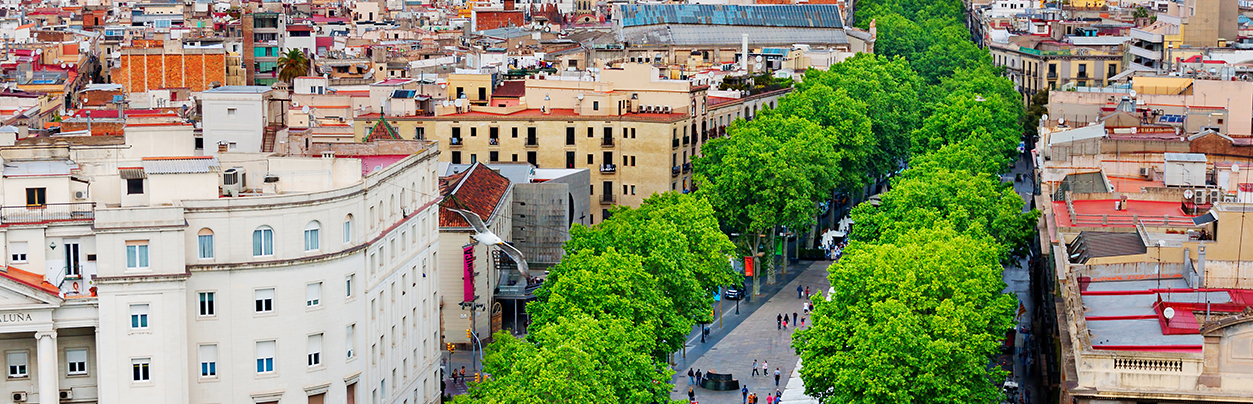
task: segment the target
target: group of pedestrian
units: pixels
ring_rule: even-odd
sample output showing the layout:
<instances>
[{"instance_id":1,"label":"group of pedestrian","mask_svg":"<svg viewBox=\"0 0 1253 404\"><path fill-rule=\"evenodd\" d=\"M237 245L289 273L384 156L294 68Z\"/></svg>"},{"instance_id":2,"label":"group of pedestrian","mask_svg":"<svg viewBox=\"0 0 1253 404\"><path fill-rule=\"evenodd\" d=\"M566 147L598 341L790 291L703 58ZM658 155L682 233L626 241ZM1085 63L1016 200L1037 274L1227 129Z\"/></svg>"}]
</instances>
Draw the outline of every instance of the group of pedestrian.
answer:
<instances>
[{"instance_id":1,"label":"group of pedestrian","mask_svg":"<svg viewBox=\"0 0 1253 404\"><path fill-rule=\"evenodd\" d=\"M699 368L694 373L691 367L686 374L689 376L689 385L699 385L703 384L704 376L705 376Z\"/></svg>"},{"instance_id":2,"label":"group of pedestrian","mask_svg":"<svg viewBox=\"0 0 1253 404\"><path fill-rule=\"evenodd\" d=\"M466 382L466 373L465 366L461 366L459 373L455 368L452 372L453 383L455 386L458 382L464 386Z\"/></svg>"},{"instance_id":3,"label":"group of pedestrian","mask_svg":"<svg viewBox=\"0 0 1253 404\"><path fill-rule=\"evenodd\" d=\"M805 318L799 318L799 314L794 311L790 317L783 313L776 315L777 325L778 330L788 329L789 323L795 328L804 327ZM809 307L807 302L805 308ZM806 313L808 314L807 308Z\"/></svg>"},{"instance_id":4,"label":"group of pedestrian","mask_svg":"<svg viewBox=\"0 0 1253 404\"><path fill-rule=\"evenodd\" d=\"M746 385L741 390L744 404L759 404L759 399L756 393L750 393ZM766 404L774 404L780 402L782 393L777 388L775 394L768 394L766 397Z\"/></svg>"}]
</instances>

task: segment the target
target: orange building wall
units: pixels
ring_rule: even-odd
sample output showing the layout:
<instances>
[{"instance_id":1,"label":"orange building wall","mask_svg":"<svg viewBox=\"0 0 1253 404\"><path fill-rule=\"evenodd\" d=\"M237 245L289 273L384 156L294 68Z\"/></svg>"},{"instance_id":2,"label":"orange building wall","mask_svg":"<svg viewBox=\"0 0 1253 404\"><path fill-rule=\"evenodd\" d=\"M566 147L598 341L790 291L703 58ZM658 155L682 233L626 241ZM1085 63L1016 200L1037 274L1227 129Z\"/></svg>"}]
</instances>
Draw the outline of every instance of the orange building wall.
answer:
<instances>
[{"instance_id":1,"label":"orange building wall","mask_svg":"<svg viewBox=\"0 0 1253 404\"><path fill-rule=\"evenodd\" d=\"M222 85L226 84L225 54L122 54L121 59L121 66L112 71L113 82L121 84L128 93L142 92L154 89L179 88L187 88L192 92L204 91L210 83L217 82Z\"/></svg>"},{"instance_id":2,"label":"orange building wall","mask_svg":"<svg viewBox=\"0 0 1253 404\"><path fill-rule=\"evenodd\" d=\"M519 27L524 25L524 17L522 11L478 11L476 14L476 30L487 30L506 27Z\"/></svg>"}]
</instances>

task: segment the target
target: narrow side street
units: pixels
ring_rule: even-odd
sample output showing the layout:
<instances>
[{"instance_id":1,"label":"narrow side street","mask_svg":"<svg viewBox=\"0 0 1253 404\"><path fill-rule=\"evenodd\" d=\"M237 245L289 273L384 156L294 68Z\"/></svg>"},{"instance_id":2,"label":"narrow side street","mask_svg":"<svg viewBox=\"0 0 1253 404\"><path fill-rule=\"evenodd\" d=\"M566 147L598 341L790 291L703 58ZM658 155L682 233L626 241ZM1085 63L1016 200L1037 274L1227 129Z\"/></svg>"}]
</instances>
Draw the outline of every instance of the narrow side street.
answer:
<instances>
[{"instance_id":1,"label":"narrow side street","mask_svg":"<svg viewBox=\"0 0 1253 404\"><path fill-rule=\"evenodd\" d=\"M1020 386L1018 393L1010 392L1005 401L1012 403L1041 403L1041 384L1038 375L1032 373L1032 364L1027 361L1035 356L1032 354L1035 344L1030 340L1035 337L1031 328L1033 315L1037 310L1037 300L1032 290L1030 259L1024 256L1013 265L1006 266L1003 277L1007 286L1005 292L1015 294L1022 305L1018 311L1017 326L1014 335L1014 347L1009 353L998 358L998 363L1012 362L1012 372L1009 379ZM1021 154L1014 167L1003 179L1013 184L1015 191L1025 200L1024 212L1030 211L1034 190L1032 169L1029 157Z\"/></svg>"},{"instance_id":2,"label":"narrow side street","mask_svg":"<svg viewBox=\"0 0 1253 404\"><path fill-rule=\"evenodd\" d=\"M713 332L703 345L697 333L694 340L690 340L686 361L676 355L673 398L686 400L689 383L686 373L688 368L732 374L734 378L758 395L761 403L765 403L765 396L783 390L793 373L797 362L797 357L791 347L791 332L796 329L790 324L787 330L778 330L776 318L779 314L798 313L798 318L806 316L802 308L803 300L797 298L796 286L808 286L813 294L824 293L830 287L826 269L833 261L803 261L789 268L789 277L768 289L771 293L758 297L758 303L748 312L742 303L738 317L730 308L724 318L727 323L720 332ZM695 387L697 402L704 403L738 404L743 402L741 391L713 391ZM753 377L751 367L754 360L769 362L769 374ZM773 372L777 367L781 373L779 384L775 386ZM718 330L716 322L711 328Z\"/></svg>"}]
</instances>

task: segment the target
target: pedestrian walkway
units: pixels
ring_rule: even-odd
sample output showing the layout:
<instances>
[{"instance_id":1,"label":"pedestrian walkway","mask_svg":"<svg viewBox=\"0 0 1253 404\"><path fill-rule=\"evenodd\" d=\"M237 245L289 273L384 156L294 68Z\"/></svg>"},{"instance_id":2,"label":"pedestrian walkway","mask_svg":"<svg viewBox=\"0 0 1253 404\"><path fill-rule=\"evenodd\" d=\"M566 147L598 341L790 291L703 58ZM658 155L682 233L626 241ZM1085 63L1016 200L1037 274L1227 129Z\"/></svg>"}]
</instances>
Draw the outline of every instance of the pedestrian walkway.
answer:
<instances>
[{"instance_id":1,"label":"pedestrian walkway","mask_svg":"<svg viewBox=\"0 0 1253 404\"><path fill-rule=\"evenodd\" d=\"M671 397L675 399L686 400L689 383L686 373L689 367L705 372L728 373L759 396L759 403L764 404L766 395L781 391L793 376L798 359L790 345L793 326L785 330L777 330L776 316L783 313L790 315L795 311L801 317L805 317L802 304L804 300L798 299L795 290L797 286L809 286L813 293L824 292L830 288L826 270L832 261L817 261L794 267L789 270L799 272L750 315L717 341L710 341L708 351L694 358L693 351L689 350L689 366L681 366L675 369L674 386ZM696 398L699 403L738 404L743 402L741 391L713 391L696 387ZM751 367L754 359L767 362L769 366L768 375L752 376ZM781 377L777 388L773 374L777 367L780 371Z\"/></svg>"},{"instance_id":2,"label":"pedestrian walkway","mask_svg":"<svg viewBox=\"0 0 1253 404\"><path fill-rule=\"evenodd\" d=\"M818 400L805 394L805 388L804 383L800 375L800 370L802 367L802 360L798 360L792 378L788 380L787 385L783 393L783 395L779 404L819 404Z\"/></svg>"}]
</instances>

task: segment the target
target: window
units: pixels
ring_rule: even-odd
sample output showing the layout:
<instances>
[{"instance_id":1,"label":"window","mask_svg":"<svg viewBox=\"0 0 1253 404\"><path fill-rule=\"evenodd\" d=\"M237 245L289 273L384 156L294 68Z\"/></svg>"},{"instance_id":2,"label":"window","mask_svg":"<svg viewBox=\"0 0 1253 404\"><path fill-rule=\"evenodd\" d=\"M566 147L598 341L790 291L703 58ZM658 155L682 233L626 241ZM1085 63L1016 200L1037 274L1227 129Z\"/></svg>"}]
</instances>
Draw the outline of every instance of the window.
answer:
<instances>
[{"instance_id":1,"label":"window","mask_svg":"<svg viewBox=\"0 0 1253 404\"><path fill-rule=\"evenodd\" d=\"M148 328L149 304L132 304L130 307L131 329L144 329Z\"/></svg>"},{"instance_id":2,"label":"window","mask_svg":"<svg viewBox=\"0 0 1253 404\"><path fill-rule=\"evenodd\" d=\"M345 293L346 298L351 298L353 295L353 285L355 277L355 274L346 276L345 281L346 290Z\"/></svg>"},{"instance_id":3,"label":"window","mask_svg":"<svg viewBox=\"0 0 1253 404\"><path fill-rule=\"evenodd\" d=\"M150 358L138 358L136 359L132 359L132 380L135 382L145 382L150 381Z\"/></svg>"},{"instance_id":4,"label":"window","mask_svg":"<svg viewBox=\"0 0 1253 404\"><path fill-rule=\"evenodd\" d=\"M255 312L260 313L264 313L273 311L274 288L268 288L266 289L258 289L254 291L255 299Z\"/></svg>"},{"instance_id":5,"label":"window","mask_svg":"<svg viewBox=\"0 0 1253 404\"><path fill-rule=\"evenodd\" d=\"M518 128L516 127L512 127L511 130L511 134L512 138L517 138L518 136Z\"/></svg>"},{"instance_id":6,"label":"window","mask_svg":"<svg viewBox=\"0 0 1253 404\"><path fill-rule=\"evenodd\" d=\"M594 155L589 153L588 155L587 153L587 164L592 165L590 164L594 164Z\"/></svg>"},{"instance_id":7,"label":"window","mask_svg":"<svg viewBox=\"0 0 1253 404\"><path fill-rule=\"evenodd\" d=\"M489 154L489 161L492 162L498 162L499 160L499 152L497 151L490 151Z\"/></svg>"},{"instance_id":8,"label":"window","mask_svg":"<svg viewBox=\"0 0 1253 404\"><path fill-rule=\"evenodd\" d=\"M527 162L538 167L537 158L537 153L533 151L529 151L528 153L527 151Z\"/></svg>"},{"instance_id":9,"label":"window","mask_svg":"<svg viewBox=\"0 0 1253 404\"><path fill-rule=\"evenodd\" d=\"M275 345L276 344L274 340L270 340L266 341L258 341L256 344L256 360L257 374L270 373L274 371Z\"/></svg>"},{"instance_id":10,"label":"window","mask_svg":"<svg viewBox=\"0 0 1253 404\"><path fill-rule=\"evenodd\" d=\"M200 373L201 377L216 377L217 345L210 344L208 345L200 345L198 349L199 353Z\"/></svg>"},{"instance_id":11,"label":"window","mask_svg":"<svg viewBox=\"0 0 1253 404\"><path fill-rule=\"evenodd\" d=\"M461 164L461 152L457 151L452 151L451 160L452 160L452 164Z\"/></svg>"},{"instance_id":12,"label":"window","mask_svg":"<svg viewBox=\"0 0 1253 404\"><path fill-rule=\"evenodd\" d=\"M312 307L320 305L320 299L322 286L321 282L307 284L306 289L306 307Z\"/></svg>"},{"instance_id":13,"label":"window","mask_svg":"<svg viewBox=\"0 0 1253 404\"><path fill-rule=\"evenodd\" d=\"M355 324L351 324L346 327L346 357L351 360L354 356L355 336Z\"/></svg>"},{"instance_id":14,"label":"window","mask_svg":"<svg viewBox=\"0 0 1253 404\"><path fill-rule=\"evenodd\" d=\"M26 188L26 201L27 206L44 206L46 203L46 188Z\"/></svg>"},{"instance_id":15,"label":"window","mask_svg":"<svg viewBox=\"0 0 1253 404\"><path fill-rule=\"evenodd\" d=\"M15 263L22 263L27 262L28 243L24 241L20 242L9 242L9 250L11 257L11 261Z\"/></svg>"},{"instance_id":16,"label":"window","mask_svg":"<svg viewBox=\"0 0 1253 404\"><path fill-rule=\"evenodd\" d=\"M471 127L470 130L470 136L472 137L476 137L477 135L477 127Z\"/></svg>"},{"instance_id":17,"label":"window","mask_svg":"<svg viewBox=\"0 0 1253 404\"><path fill-rule=\"evenodd\" d=\"M575 127L566 127L566 145L575 145Z\"/></svg>"},{"instance_id":18,"label":"window","mask_svg":"<svg viewBox=\"0 0 1253 404\"><path fill-rule=\"evenodd\" d=\"M352 240L352 215L350 214L346 216L343 225L343 243L350 243Z\"/></svg>"},{"instance_id":19,"label":"window","mask_svg":"<svg viewBox=\"0 0 1253 404\"><path fill-rule=\"evenodd\" d=\"M319 334L310 335L308 338L307 349L308 347L307 361L309 367L321 365L322 340L323 334L319 333Z\"/></svg>"},{"instance_id":20,"label":"window","mask_svg":"<svg viewBox=\"0 0 1253 404\"><path fill-rule=\"evenodd\" d=\"M137 179L126 179L127 187L127 195L144 194L143 178Z\"/></svg>"},{"instance_id":21,"label":"window","mask_svg":"<svg viewBox=\"0 0 1253 404\"><path fill-rule=\"evenodd\" d=\"M127 263L127 268L133 269L138 268L149 268L148 251L148 241L126 241Z\"/></svg>"},{"instance_id":22,"label":"window","mask_svg":"<svg viewBox=\"0 0 1253 404\"><path fill-rule=\"evenodd\" d=\"M454 138L460 138L461 136L461 128L459 127L453 127L452 129L451 127L452 133L451 137Z\"/></svg>"},{"instance_id":23,"label":"window","mask_svg":"<svg viewBox=\"0 0 1253 404\"><path fill-rule=\"evenodd\" d=\"M594 137L594 130L592 127L588 127L587 130L587 137L590 138Z\"/></svg>"},{"instance_id":24,"label":"window","mask_svg":"<svg viewBox=\"0 0 1253 404\"><path fill-rule=\"evenodd\" d=\"M311 221L306 227L304 234L304 239L305 251L317 251L320 247L320 239L319 235L320 231L320 223L316 221Z\"/></svg>"},{"instance_id":25,"label":"window","mask_svg":"<svg viewBox=\"0 0 1253 404\"><path fill-rule=\"evenodd\" d=\"M598 111L599 109L599 101L593 101L593 109L594 111Z\"/></svg>"},{"instance_id":26,"label":"window","mask_svg":"<svg viewBox=\"0 0 1253 404\"><path fill-rule=\"evenodd\" d=\"M214 243L212 230L205 228L198 231L198 259L210 259L214 258Z\"/></svg>"},{"instance_id":27,"label":"window","mask_svg":"<svg viewBox=\"0 0 1253 404\"><path fill-rule=\"evenodd\" d=\"M252 236L253 240L253 255L257 257L274 255L273 246L273 229L267 226L262 226L254 231Z\"/></svg>"},{"instance_id":28,"label":"window","mask_svg":"<svg viewBox=\"0 0 1253 404\"><path fill-rule=\"evenodd\" d=\"M214 304L215 292L199 292L199 316L215 316L215 306Z\"/></svg>"},{"instance_id":29,"label":"window","mask_svg":"<svg viewBox=\"0 0 1253 404\"><path fill-rule=\"evenodd\" d=\"M415 140L425 140L424 127L415 127Z\"/></svg>"},{"instance_id":30,"label":"window","mask_svg":"<svg viewBox=\"0 0 1253 404\"><path fill-rule=\"evenodd\" d=\"M227 111L227 115L230 116L235 116L237 113L237 109L235 108L228 108Z\"/></svg>"},{"instance_id":31,"label":"window","mask_svg":"<svg viewBox=\"0 0 1253 404\"><path fill-rule=\"evenodd\" d=\"M571 151L567 151L566 154L566 168L574 168L575 164L576 157L575 156L575 152Z\"/></svg>"},{"instance_id":32,"label":"window","mask_svg":"<svg viewBox=\"0 0 1253 404\"><path fill-rule=\"evenodd\" d=\"M29 376L28 371L28 358L26 352L10 352L6 354L7 374L9 378L24 378Z\"/></svg>"},{"instance_id":33,"label":"window","mask_svg":"<svg viewBox=\"0 0 1253 404\"><path fill-rule=\"evenodd\" d=\"M499 127L489 127L489 138L494 139L498 139L499 137Z\"/></svg>"},{"instance_id":34,"label":"window","mask_svg":"<svg viewBox=\"0 0 1253 404\"><path fill-rule=\"evenodd\" d=\"M87 359L87 349L66 349L67 375L86 375L87 373L86 363Z\"/></svg>"}]
</instances>

